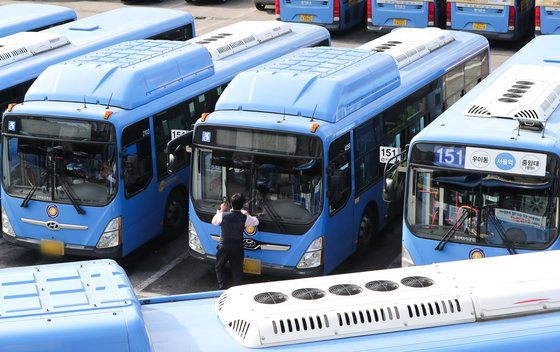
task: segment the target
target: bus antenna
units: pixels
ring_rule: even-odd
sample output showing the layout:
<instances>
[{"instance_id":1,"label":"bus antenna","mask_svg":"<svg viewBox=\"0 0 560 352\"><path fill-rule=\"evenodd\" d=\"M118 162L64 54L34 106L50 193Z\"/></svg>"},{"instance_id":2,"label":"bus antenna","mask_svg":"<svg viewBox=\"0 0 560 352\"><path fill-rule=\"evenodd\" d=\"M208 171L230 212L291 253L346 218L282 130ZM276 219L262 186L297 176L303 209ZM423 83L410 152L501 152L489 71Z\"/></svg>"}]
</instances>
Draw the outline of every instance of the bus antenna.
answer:
<instances>
[{"instance_id":1,"label":"bus antenna","mask_svg":"<svg viewBox=\"0 0 560 352\"><path fill-rule=\"evenodd\" d=\"M311 123L314 119L314 115L318 106L318 105L317 103L312 114L310 121Z\"/></svg>"},{"instance_id":2,"label":"bus antenna","mask_svg":"<svg viewBox=\"0 0 560 352\"><path fill-rule=\"evenodd\" d=\"M86 97L84 94L84 108L87 108L86 103Z\"/></svg>"},{"instance_id":3,"label":"bus antenna","mask_svg":"<svg viewBox=\"0 0 560 352\"><path fill-rule=\"evenodd\" d=\"M112 92L110 96L107 104L106 109L109 109L110 103L112 98L113 92Z\"/></svg>"}]
</instances>

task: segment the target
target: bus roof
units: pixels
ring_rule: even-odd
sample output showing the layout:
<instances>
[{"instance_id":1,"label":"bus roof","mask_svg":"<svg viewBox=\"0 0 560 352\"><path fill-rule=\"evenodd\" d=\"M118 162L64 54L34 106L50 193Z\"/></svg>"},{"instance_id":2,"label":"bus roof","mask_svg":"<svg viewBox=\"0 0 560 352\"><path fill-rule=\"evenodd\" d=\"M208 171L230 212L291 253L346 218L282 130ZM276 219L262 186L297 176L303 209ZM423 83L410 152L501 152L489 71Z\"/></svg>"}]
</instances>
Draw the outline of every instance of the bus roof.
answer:
<instances>
[{"instance_id":1,"label":"bus roof","mask_svg":"<svg viewBox=\"0 0 560 352\"><path fill-rule=\"evenodd\" d=\"M245 21L214 31L203 36L194 38L185 43L140 40L120 44L50 67L42 73L26 93L25 101L59 101L108 105L129 110L151 102L162 96L176 92L182 88L216 75L216 80L227 82L242 69L250 68L259 63L265 62L278 56L278 52L287 54L292 48L308 45L312 37L315 42L319 36L329 39L328 31L321 27L303 24L286 24L275 21ZM275 41L284 39L285 45L275 45ZM208 90L207 85L195 89ZM75 76L85 77L77 82ZM55 86L51 82L59 82Z\"/></svg>"},{"instance_id":2,"label":"bus roof","mask_svg":"<svg viewBox=\"0 0 560 352\"><path fill-rule=\"evenodd\" d=\"M5 36L24 31L32 30L51 25L55 23L76 19L76 14L74 10L63 6L44 4L9 4L0 6L0 37Z\"/></svg>"},{"instance_id":3,"label":"bus roof","mask_svg":"<svg viewBox=\"0 0 560 352\"><path fill-rule=\"evenodd\" d=\"M415 85L436 78L453 63L465 58L465 48L458 54L454 52L458 46L468 47L478 51L489 45L485 39L478 35L433 29L400 29L354 49L342 48L313 48L303 49L240 74L230 84L218 101L215 110L233 110L254 111L310 117L329 122L337 122L385 94L394 91L403 84L403 73L413 78L411 82ZM435 50L441 50L441 55L435 55L427 66L423 59ZM416 74L423 70L422 77ZM408 82L405 88L412 89ZM425 68L416 69L419 64Z\"/></svg>"},{"instance_id":4,"label":"bus roof","mask_svg":"<svg viewBox=\"0 0 560 352\"><path fill-rule=\"evenodd\" d=\"M426 141L497 146L528 149L545 150L558 143L560 135L560 111L558 107L560 100L560 61L558 54L560 50L560 36L537 36L446 111L415 137L412 142Z\"/></svg>"},{"instance_id":5,"label":"bus roof","mask_svg":"<svg viewBox=\"0 0 560 352\"><path fill-rule=\"evenodd\" d=\"M49 100L105 104L128 109L132 109L154 99L212 75L215 70L208 51L205 47L187 42L152 40L138 40L121 43L63 64L51 66L39 77L26 94L25 100ZM76 76L81 78L78 82L74 81ZM162 65L163 60L166 64Z\"/></svg>"},{"instance_id":6,"label":"bus roof","mask_svg":"<svg viewBox=\"0 0 560 352\"><path fill-rule=\"evenodd\" d=\"M219 99L216 110L245 110L262 111L310 117L332 122L337 121L399 85L400 77L396 63L391 56L362 49L323 47L302 49L254 69L242 73L235 78L227 89L228 94ZM283 87L286 89L271 89L271 87Z\"/></svg>"},{"instance_id":7,"label":"bus roof","mask_svg":"<svg viewBox=\"0 0 560 352\"><path fill-rule=\"evenodd\" d=\"M0 68L0 90L34 79L45 69L49 66L95 50L98 50L111 44L128 40L147 38L165 31L193 22L193 16L182 11L168 9L135 7L126 7L109 11L41 31L33 34L42 35L49 34L67 38L70 44L39 53L41 54L22 58ZM14 40L9 37L0 38L0 46L5 42L10 43ZM27 43L22 42L20 47L25 47Z\"/></svg>"}]
</instances>

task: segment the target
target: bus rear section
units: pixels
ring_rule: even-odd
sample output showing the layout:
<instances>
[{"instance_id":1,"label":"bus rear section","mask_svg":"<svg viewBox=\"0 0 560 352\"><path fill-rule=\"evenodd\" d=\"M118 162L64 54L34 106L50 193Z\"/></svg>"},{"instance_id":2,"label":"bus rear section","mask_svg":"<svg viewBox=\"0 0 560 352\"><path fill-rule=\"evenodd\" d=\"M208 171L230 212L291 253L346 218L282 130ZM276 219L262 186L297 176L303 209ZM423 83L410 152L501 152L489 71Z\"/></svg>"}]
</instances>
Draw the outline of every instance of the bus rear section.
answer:
<instances>
[{"instance_id":1,"label":"bus rear section","mask_svg":"<svg viewBox=\"0 0 560 352\"><path fill-rule=\"evenodd\" d=\"M323 26L329 30L334 31L342 30L356 26L363 22L365 13L366 0L328 0L324 1L310 0L276 0L276 19L287 22L296 22L311 23Z\"/></svg>"},{"instance_id":2,"label":"bus rear section","mask_svg":"<svg viewBox=\"0 0 560 352\"><path fill-rule=\"evenodd\" d=\"M446 7L446 28L449 29L471 31L485 36L490 39L505 40L514 40L528 33L531 26L533 26L534 6L533 0L504 0L466 1L448 0Z\"/></svg>"},{"instance_id":3,"label":"bus rear section","mask_svg":"<svg viewBox=\"0 0 560 352\"><path fill-rule=\"evenodd\" d=\"M40 31L55 26L76 20L76 12L70 8L55 5L41 4L32 4L11 4L0 6L0 37L2 37L25 31Z\"/></svg>"},{"instance_id":4,"label":"bus rear section","mask_svg":"<svg viewBox=\"0 0 560 352\"><path fill-rule=\"evenodd\" d=\"M560 34L560 1L548 0L537 0L535 10L535 35L556 34Z\"/></svg>"},{"instance_id":5,"label":"bus rear section","mask_svg":"<svg viewBox=\"0 0 560 352\"><path fill-rule=\"evenodd\" d=\"M417 28L434 27L444 28L445 24L445 0L422 1L404 0L368 0L367 7L367 26L368 30L380 32L388 32L394 28L399 27L413 27Z\"/></svg>"}]
</instances>

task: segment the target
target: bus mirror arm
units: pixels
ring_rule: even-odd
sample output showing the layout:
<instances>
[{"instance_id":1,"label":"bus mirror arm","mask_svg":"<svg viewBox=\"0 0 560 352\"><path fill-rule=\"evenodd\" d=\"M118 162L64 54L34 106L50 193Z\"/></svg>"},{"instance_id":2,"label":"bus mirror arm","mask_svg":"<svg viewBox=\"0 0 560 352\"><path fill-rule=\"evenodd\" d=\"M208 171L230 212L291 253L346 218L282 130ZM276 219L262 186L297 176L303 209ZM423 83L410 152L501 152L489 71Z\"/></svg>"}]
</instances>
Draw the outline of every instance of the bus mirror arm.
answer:
<instances>
[{"instance_id":1,"label":"bus mirror arm","mask_svg":"<svg viewBox=\"0 0 560 352\"><path fill-rule=\"evenodd\" d=\"M191 151L193 137L193 133L194 132L190 131L169 141L167 145L167 169L170 174L174 174L182 168L190 165Z\"/></svg>"},{"instance_id":2,"label":"bus mirror arm","mask_svg":"<svg viewBox=\"0 0 560 352\"><path fill-rule=\"evenodd\" d=\"M382 197L385 202L390 203L395 199L395 180L391 176L395 170L398 170L402 163L406 161L405 159L408 152L408 144L402 152L390 158L385 165L384 172L384 178L382 190Z\"/></svg>"}]
</instances>

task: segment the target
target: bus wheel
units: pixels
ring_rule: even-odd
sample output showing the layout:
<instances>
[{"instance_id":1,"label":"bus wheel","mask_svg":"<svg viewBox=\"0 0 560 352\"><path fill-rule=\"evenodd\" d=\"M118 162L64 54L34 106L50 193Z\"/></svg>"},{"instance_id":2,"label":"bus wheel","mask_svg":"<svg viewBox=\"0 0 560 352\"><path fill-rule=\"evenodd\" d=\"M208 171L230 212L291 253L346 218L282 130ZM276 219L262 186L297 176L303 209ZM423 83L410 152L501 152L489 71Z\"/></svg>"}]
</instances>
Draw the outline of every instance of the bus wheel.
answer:
<instances>
[{"instance_id":1,"label":"bus wheel","mask_svg":"<svg viewBox=\"0 0 560 352\"><path fill-rule=\"evenodd\" d=\"M369 253L370 250L375 239L376 232L375 219L373 212L369 209L366 209L363 214L359 225L358 242L356 252L356 257L362 257Z\"/></svg>"},{"instance_id":2,"label":"bus wheel","mask_svg":"<svg viewBox=\"0 0 560 352\"><path fill-rule=\"evenodd\" d=\"M164 220L163 231L163 235L166 240L174 238L186 230L187 216L186 197L179 191L173 191L170 195L166 203Z\"/></svg>"},{"instance_id":3,"label":"bus wheel","mask_svg":"<svg viewBox=\"0 0 560 352\"><path fill-rule=\"evenodd\" d=\"M263 11L265 10L265 4L259 3L255 3L255 6L258 10Z\"/></svg>"}]
</instances>

